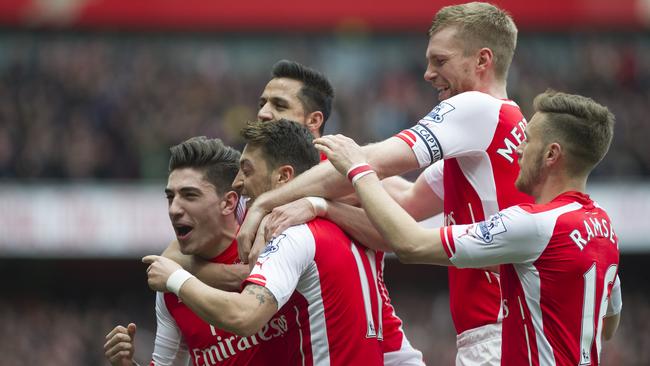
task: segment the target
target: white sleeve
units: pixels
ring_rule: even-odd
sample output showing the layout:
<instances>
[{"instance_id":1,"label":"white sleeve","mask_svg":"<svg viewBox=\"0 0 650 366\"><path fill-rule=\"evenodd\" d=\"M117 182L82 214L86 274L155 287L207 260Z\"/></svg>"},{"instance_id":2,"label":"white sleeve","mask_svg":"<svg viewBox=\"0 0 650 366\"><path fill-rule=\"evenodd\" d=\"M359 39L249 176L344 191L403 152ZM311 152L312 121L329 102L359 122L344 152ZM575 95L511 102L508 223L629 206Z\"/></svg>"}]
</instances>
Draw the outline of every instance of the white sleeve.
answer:
<instances>
[{"instance_id":1,"label":"white sleeve","mask_svg":"<svg viewBox=\"0 0 650 366\"><path fill-rule=\"evenodd\" d=\"M315 257L315 241L313 235L307 225L292 226L268 243L264 251L259 257L251 273L245 281L266 287L274 296L277 300L279 309L287 302L296 288L301 276Z\"/></svg>"},{"instance_id":2,"label":"white sleeve","mask_svg":"<svg viewBox=\"0 0 650 366\"><path fill-rule=\"evenodd\" d=\"M425 169L422 173L428 185L431 189L439 198L444 200L444 185L443 176L444 160L439 160L432 165Z\"/></svg>"},{"instance_id":3,"label":"white sleeve","mask_svg":"<svg viewBox=\"0 0 650 366\"><path fill-rule=\"evenodd\" d=\"M503 102L487 94L476 92L465 92L450 98L440 103L414 126L397 134L396 137L402 139L411 147L421 167L429 166L439 160L467 155L479 151L485 151L491 143L499 118L499 113Z\"/></svg>"},{"instance_id":4,"label":"white sleeve","mask_svg":"<svg viewBox=\"0 0 650 366\"><path fill-rule=\"evenodd\" d=\"M153 353L152 356L152 364L156 366L185 366L189 365L189 353L186 345L182 338L182 334L175 321L169 312L164 301L164 294L160 292L156 292L156 308L157 326Z\"/></svg>"},{"instance_id":5,"label":"white sleeve","mask_svg":"<svg viewBox=\"0 0 650 366\"><path fill-rule=\"evenodd\" d=\"M454 266L461 268L477 268L508 263L523 263L536 260L545 248L552 234L540 233L535 217L517 206L513 206L489 217L486 221L468 225L457 225L440 228L440 232L444 248Z\"/></svg>"},{"instance_id":6,"label":"white sleeve","mask_svg":"<svg viewBox=\"0 0 650 366\"><path fill-rule=\"evenodd\" d=\"M613 316L620 313L622 309L622 303L621 284L619 276L617 275L611 291L607 309L606 314L607 317Z\"/></svg>"}]
</instances>

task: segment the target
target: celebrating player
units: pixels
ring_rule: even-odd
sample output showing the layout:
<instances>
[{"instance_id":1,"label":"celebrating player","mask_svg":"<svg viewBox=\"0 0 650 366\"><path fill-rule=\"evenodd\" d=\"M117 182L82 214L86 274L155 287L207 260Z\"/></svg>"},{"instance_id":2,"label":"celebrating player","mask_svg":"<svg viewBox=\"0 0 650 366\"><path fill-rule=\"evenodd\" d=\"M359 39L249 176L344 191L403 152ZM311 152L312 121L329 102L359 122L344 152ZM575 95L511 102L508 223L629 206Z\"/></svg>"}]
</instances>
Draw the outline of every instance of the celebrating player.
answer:
<instances>
[{"instance_id":1,"label":"celebrating player","mask_svg":"<svg viewBox=\"0 0 650 366\"><path fill-rule=\"evenodd\" d=\"M430 38L426 53L428 64L424 77L438 92L441 102L414 127L382 142L364 147L371 164L382 178L434 164L410 189L403 193L390 190L410 212L422 219L437 213L443 203L446 222L468 224L484 220L501 209L523 202L532 202L532 198L517 191L514 184L518 171L516 147L523 140L526 121L515 103L507 99L506 78L516 45L517 29L510 16L493 5L476 2L442 8L436 15L429 31ZM449 268L449 277L451 314L458 334L458 365L473 364L500 365L501 320L503 315L498 275L486 270ZM274 208L302 197L315 196L329 198L339 197L352 191L347 181L335 173L331 164L321 164L281 189L262 195L250 209L238 237L242 259L246 261L259 224L264 216ZM430 183L434 190L444 194L444 204L429 187ZM370 240L366 244L372 246L374 241ZM253 256L261 249L255 248Z\"/></svg>"},{"instance_id":2,"label":"celebrating player","mask_svg":"<svg viewBox=\"0 0 650 366\"><path fill-rule=\"evenodd\" d=\"M177 236L180 249L183 253L216 263L229 264L238 262L237 247L234 237L238 227L235 217L238 195L231 188L231 183L238 171L240 152L224 145L220 140L201 137L190 139L170 149L171 153L168 183L165 191L169 205L169 216ZM248 332L244 338L217 328L202 320L172 293L157 292L156 299L157 330L151 364L156 366L176 364L185 366L190 358L194 365L235 365L244 364L257 365L298 364L302 360L299 354L300 328L293 306L287 306L271 317L266 317L256 333ZM133 364L133 346L136 327L134 323L127 326L117 326L106 336L105 355L113 365L125 366ZM263 292L259 286L249 286L244 293L248 301L257 302L256 296ZM282 347L283 353L275 352Z\"/></svg>"},{"instance_id":3,"label":"celebrating player","mask_svg":"<svg viewBox=\"0 0 650 366\"><path fill-rule=\"evenodd\" d=\"M383 354L379 342L383 336L381 316L381 298L376 278L374 252L357 245L332 223L322 219L316 219L307 224L290 228L269 244L246 281L246 286L241 294L222 291L207 286L169 259L157 256L144 257L143 261L151 264L147 271L150 286L157 291L174 291L184 304L209 323L241 335L253 334L279 310L291 308L301 331L301 340L292 345L304 356L301 364L328 365L383 365ZM312 143L312 137L306 128L294 122L282 120L272 123L252 122L241 132L248 142L242 155L239 173L234 184L253 200L261 193L285 184L303 171L318 163L319 155ZM293 296L297 298L298 306L286 302ZM279 354L286 349L276 349Z\"/></svg>"},{"instance_id":4,"label":"celebrating player","mask_svg":"<svg viewBox=\"0 0 650 366\"><path fill-rule=\"evenodd\" d=\"M536 204L521 204L501 211L478 223L466 225L453 225L435 229L423 229L387 194L365 159L364 153L352 140L342 136L327 136L315 141L318 148L326 153L337 170L350 178L369 217L402 261L476 268L500 264L501 281L504 299L510 310L503 324L502 365L599 365L602 334L610 338L617 325L621 307L619 282L617 277L619 258L618 240L610 219L605 211L584 192L588 175L608 151L613 135L614 117L608 109L585 97L549 91L536 97L534 104L536 112L525 130L526 140L517 149L521 169L516 181L517 188L535 198Z\"/></svg>"}]
</instances>

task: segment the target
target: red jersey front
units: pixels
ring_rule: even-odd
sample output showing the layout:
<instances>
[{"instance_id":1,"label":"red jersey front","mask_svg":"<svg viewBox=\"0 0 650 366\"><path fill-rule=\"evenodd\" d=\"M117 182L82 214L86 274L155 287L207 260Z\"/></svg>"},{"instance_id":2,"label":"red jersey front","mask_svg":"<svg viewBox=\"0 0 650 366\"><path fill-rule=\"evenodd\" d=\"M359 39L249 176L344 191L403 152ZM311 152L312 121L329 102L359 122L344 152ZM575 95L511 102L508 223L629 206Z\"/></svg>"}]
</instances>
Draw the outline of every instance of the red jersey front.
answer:
<instances>
[{"instance_id":1,"label":"red jersey front","mask_svg":"<svg viewBox=\"0 0 650 366\"><path fill-rule=\"evenodd\" d=\"M465 92L441 102L415 126L396 135L412 148L421 167L427 166L444 159L444 165L438 165L444 193L444 212L446 224L468 224L481 221L502 209L516 204L532 202L532 198L516 190L514 183L519 171L515 149L523 141L526 122L518 106L514 102L495 98L487 94L478 92ZM452 318L458 334L470 329L498 322L501 316L501 297L498 276L491 272L477 269L460 269L449 267L450 306Z\"/></svg>"},{"instance_id":2,"label":"red jersey front","mask_svg":"<svg viewBox=\"0 0 650 366\"><path fill-rule=\"evenodd\" d=\"M607 213L583 193L566 192L545 205L524 204L507 209L478 224L451 226L440 229L444 247L453 265L461 267L478 267L501 264L501 284L507 315L503 322L502 345L502 365L598 365L601 346L601 331L610 293L617 275L619 259L618 240Z\"/></svg>"},{"instance_id":3,"label":"red jersey front","mask_svg":"<svg viewBox=\"0 0 650 366\"><path fill-rule=\"evenodd\" d=\"M302 365L299 345L301 337L300 321L306 322L306 318L301 319L304 313L299 311L306 306L298 297L291 299L288 305L276 313L256 334L246 337L242 337L219 329L207 323L200 318L173 293L166 293L161 296L164 301L157 301L158 327L172 327L171 332L167 329L165 336L169 338L171 334L174 343L183 343L194 366L225 365ZM230 264L238 263L237 244L234 240L228 249L212 260L212 262ZM152 364L156 366L169 364L170 357L176 355L165 355L158 346L154 352ZM159 329L157 333L157 339L160 333L164 329Z\"/></svg>"},{"instance_id":4,"label":"red jersey front","mask_svg":"<svg viewBox=\"0 0 650 366\"><path fill-rule=\"evenodd\" d=\"M304 334L300 341L304 357L304 365L383 365L383 354L379 341L382 337L383 328L379 312L381 308L381 296L376 279L376 260L374 252L356 244L335 225L327 220L317 218L306 224L291 227L266 245L247 281L266 287L277 298L279 309L284 309L289 298L299 296L307 305L308 320L299 324L309 330L309 334Z\"/></svg>"}]
</instances>

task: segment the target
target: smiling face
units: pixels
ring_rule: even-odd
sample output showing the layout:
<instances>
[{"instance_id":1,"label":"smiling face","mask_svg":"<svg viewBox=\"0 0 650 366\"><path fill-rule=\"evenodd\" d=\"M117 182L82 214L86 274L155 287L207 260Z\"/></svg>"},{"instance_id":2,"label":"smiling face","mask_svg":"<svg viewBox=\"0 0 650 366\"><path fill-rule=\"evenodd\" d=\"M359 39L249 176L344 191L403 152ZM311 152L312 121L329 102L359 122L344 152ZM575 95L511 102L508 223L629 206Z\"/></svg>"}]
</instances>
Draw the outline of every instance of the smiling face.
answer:
<instances>
[{"instance_id":1,"label":"smiling face","mask_svg":"<svg viewBox=\"0 0 650 366\"><path fill-rule=\"evenodd\" d=\"M428 46L426 51L427 67L424 75L424 79L431 84L438 92L438 97L439 101L447 99L455 95L465 92L475 90L478 83L478 78L474 71L474 67L476 63L476 55L464 56L464 51L461 39L456 36L458 30L453 26L449 26L439 30L430 37Z\"/></svg>"},{"instance_id":2,"label":"smiling face","mask_svg":"<svg viewBox=\"0 0 650 366\"><path fill-rule=\"evenodd\" d=\"M259 121L265 121L278 120L282 118L305 124L307 116L302 102L298 97L303 84L301 81L287 78L274 78L269 81L260 97L258 114L257 116Z\"/></svg>"},{"instance_id":3,"label":"smiling face","mask_svg":"<svg viewBox=\"0 0 650 366\"><path fill-rule=\"evenodd\" d=\"M520 169L515 185L518 190L534 197L538 197L538 187L541 187L546 173L543 160L546 147L543 138L543 126L546 117L541 113L536 113L527 125L525 132L526 140L517 147L518 161Z\"/></svg>"},{"instance_id":4,"label":"smiling face","mask_svg":"<svg viewBox=\"0 0 650 366\"><path fill-rule=\"evenodd\" d=\"M169 175L165 192L168 202L168 213L183 254L199 255L204 258L211 258L221 239L220 235L224 219L222 212L224 201L218 194L214 185L205 180L202 171L192 168L181 168L173 170Z\"/></svg>"}]
</instances>

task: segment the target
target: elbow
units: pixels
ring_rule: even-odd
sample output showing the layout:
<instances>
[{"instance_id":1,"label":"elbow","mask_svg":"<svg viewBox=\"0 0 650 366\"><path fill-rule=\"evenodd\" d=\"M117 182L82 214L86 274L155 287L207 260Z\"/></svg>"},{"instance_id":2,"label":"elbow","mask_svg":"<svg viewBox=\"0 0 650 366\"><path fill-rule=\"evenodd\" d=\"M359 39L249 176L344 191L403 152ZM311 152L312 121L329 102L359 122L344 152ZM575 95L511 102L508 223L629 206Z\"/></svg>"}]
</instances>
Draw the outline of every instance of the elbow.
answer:
<instances>
[{"instance_id":1,"label":"elbow","mask_svg":"<svg viewBox=\"0 0 650 366\"><path fill-rule=\"evenodd\" d=\"M401 263L406 264L412 264L417 263L417 253L416 248L409 246L403 246L405 247L395 248L394 252L397 257Z\"/></svg>"},{"instance_id":2,"label":"elbow","mask_svg":"<svg viewBox=\"0 0 650 366\"><path fill-rule=\"evenodd\" d=\"M237 313L232 316L227 322L229 323L224 325L223 329L228 331L241 337L248 337L257 333L264 324L258 324L254 315L255 314L251 314L244 309L240 309Z\"/></svg>"}]
</instances>

